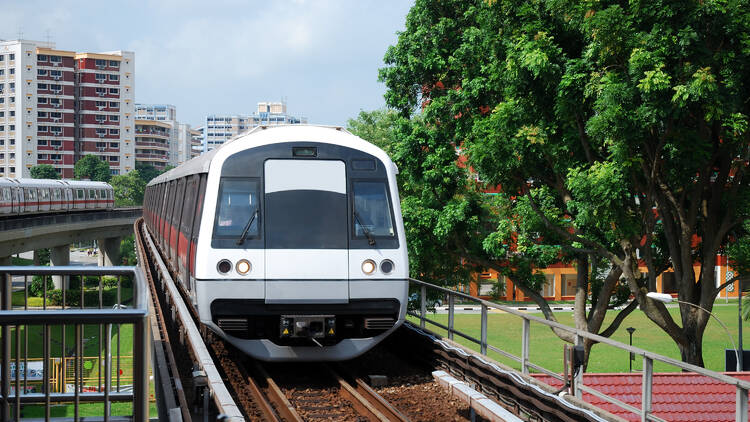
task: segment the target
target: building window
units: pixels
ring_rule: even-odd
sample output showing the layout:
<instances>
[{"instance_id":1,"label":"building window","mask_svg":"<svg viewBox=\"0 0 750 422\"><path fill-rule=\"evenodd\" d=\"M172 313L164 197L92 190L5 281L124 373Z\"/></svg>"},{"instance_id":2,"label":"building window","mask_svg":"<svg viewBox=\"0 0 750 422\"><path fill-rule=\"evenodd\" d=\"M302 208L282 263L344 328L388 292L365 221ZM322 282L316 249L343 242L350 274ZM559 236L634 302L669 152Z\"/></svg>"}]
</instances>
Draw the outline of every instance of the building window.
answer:
<instances>
[{"instance_id":1,"label":"building window","mask_svg":"<svg viewBox=\"0 0 750 422\"><path fill-rule=\"evenodd\" d=\"M37 57L38 61L48 61L48 56L46 55L38 55Z\"/></svg>"},{"instance_id":2,"label":"building window","mask_svg":"<svg viewBox=\"0 0 750 422\"><path fill-rule=\"evenodd\" d=\"M15 73L15 68L10 68L9 70L9 74L12 75L16 74Z\"/></svg>"},{"instance_id":3,"label":"building window","mask_svg":"<svg viewBox=\"0 0 750 422\"><path fill-rule=\"evenodd\" d=\"M4 111L0 111L0 118L3 118L5 116L5 112Z\"/></svg>"},{"instance_id":4,"label":"building window","mask_svg":"<svg viewBox=\"0 0 750 422\"><path fill-rule=\"evenodd\" d=\"M62 71L58 70L51 70L50 72L50 76L57 78L61 77L62 75Z\"/></svg>"},{"instance_id":5,"label":"building window","mask_svg":"<svg viewBox=\"0 0 750 422\"><path fill-rule=\"evenodd\" d=\"M106 88L96 88L96 94L100 96L104 96L106 93Z\"/></svg>"},{"instance_id":6,"label":"building window","mask_svg":"<svg viewBox=\"0 0 750 422\"><path fill-rule=\"evenodd\" d=\"M15 54L11 53L10 55L9 53L9 60L11 60L11 61L15 59Z\"/></svg>"},{"instance_id":7,"label":"building window","mask_svg":"<svg viewBox=\"0 0 750 422\"><path fill-rule=\"evenodd\" d=\"M4 69L0 69L0 76L3 76L4 74Z\"/></svg>"},{"instance_id":8,"label":"building window","mask_svg":"<svg viewBox=\"0 0 750 422\"><path fill-rule=\"evenodd\" d=\"M0 132L4 132L5 130L4 125L0 125Z\"/></svg>"},{"instance_id":9,"label":"building window","mask_svg":"<svg viewBox=\"0 0 750 422\"><path fill-rule=\"evenodd\" d=\"M112 81L117 81L119 80L119 76L114 74L110 74L109 76L109 80Z\"/></svg>"},{"instance_id":10,"label":"building window","mask_svg":"<svg viewBox=\"0 0 750 422\"><path fill-rule=\"evenodd\" d=\"M13 110L11 110L9 115L10 117L14 117L15 115L15 111Z\"/></svg>"},{"instance_id":11,"label":"building window","mask_svg":"<svg viewBox=\"0 0 750 422\"><path fill-rule=\"evenodd\" d=\"M54 147L55 146L60 146L62 145L62 141L58 140L51 140L50 143L50 145Z\"/></svg>"},{"instance_id":12,"label":"building window","mask_svg":"<svg viewBox=\"0 0 750 422\"><path fill-rule=\"evenodd\" d=\"M38 76L46 76L48 72L46 69L38 69L37 74L38 72Z\"/></svg>"},{"instance_id":13,"label":"building window","mask_svg":"<svg viewBox=\"0 0 750 422\"><path fill-rule=\"evenodd\" d=\"M38 154L38 160L47 160L48 155L46 154Z\"/></svg>"},{"instance_id":14,"label":"building window","mask_svg":"<svg viewBox=\"0 0 750 422\"><path fill-rule=\"evenodd\" d=\"M40 112L42 111L38 112L38 118L44 118L48 117L48 113L46 112Z\"/></svg>"},{"instance_id":15,"label":"building window","mask_svg":"<svg viewBox=\"0 0 750 422\"><path fill-rule=\"evenodd\" d=\"M38 146L47 146L48 143L47 140L38 140L37 143Z\"/></svg>"},{"instance_id":16,"label":"building window","mask_svg":"<svg viewBox=\"0 0 750 422\"><path fill-rule=\"evenodd\" d=\"M47 84L41 83L38 84L38 89L41 90L46 90L48 88Z\"/></svg>"},{"instance_id":17,"label":"building window","mask_svg":"<svg viewBox=\"0 0 750 422\"><path fill-rule=\"evenodd\" d=\"M106 79L106 75L104 74L95 74L95 77L98 82L102 82Z\"/></svg>"},{"instance_id":18,"label":"building window","mask_svg":"<svg viewBox=\"0 0 750 422\"><path fill-rule=\"evenodd\" d=\"M45 132L49 129L48 128L47 126L38 126L38 132Z\"/></svg>"},{"instance_id":19,"label":"building window","mask_svg":"<svg viewBox=\"0 0 750 422\"><path fill-rule=\"evenodd\" d=\"M98 67L105 67L107 62L106 60L97 59L96 61L95 59L95 65Z\"/></svg>"},{"instance_id":20,"label":"building window","mask_svg":"<svg viewBox=\"0 0 750 422\"><path fill-rule=\"evenodd\" d=\"M118 143L116 142L111 142L110 144L110 148L118 149L119 147Z\"/></svg>"},{"instance_id":21,"label":"building window","mask_svg":"<svg viewBox=\"0 0 750 422\"><path fill-rule=\"evenodd\" d=\"M50 61L53 63L60 63L62 60L61 56L50 56Z\"/></svg>"},{"instance_id":22,"label":"building window","mask_svg":"<svg viewBox=\"0 0 750 422\"><path fill-rule=\"evenodd\" d=\"M119 129L109 129L109 134L112 135L119 135Z\"/></svg>"},{"instance_id":23,"label":"building window","mask_svg":"<svg viewBox=\"0 0 750 422\"><path fill-rule=\"evenodd\" d=\"M48 103L48 99L46 98L39 97L38 100L38 104L46 104Z\"/></svg>"},{"instance_id":24,"label":"building window","mask_svg":"<svg viewBox=\"0 0 750 422\"><path fill-rule=\"evenodd\" d=\"M4 61L4 57L5 57L4 55L0 55L0 62Z\"/></svg>"},{"instance_id":25,"label":"building window","mask_svg":"<svg viewBox=\"0 0 750 422\"><path fill-rule=\"evenodd\" d=\"M51 118L60 118L62 117L62 113L58 112L51 112L50 115Z\"/></svg>"},{"instance_id":26,"label":"building window","mask_svg":"<svg viewBox=\"0 0 750 422\"><path fill-rule=\"evenodd\" d=\"M107 102L105 101L96 101L95 105L99 108L103 108L107 107Z\"/></svg>"},{"instance_id":27,"label":"building window","mask_svg":"<svg viewBox=\"0 0 750 422\"><path fill-rule=\"evenodd\" d=\"M115 60L110 60L109 62L109 66L112 67L119 67L119 62Z\"/></svg>"},{"instance_id":28,"label":"building window","mask_svg":"<svg viewBox=\"0 0 750 422\"><path fill-rule=\"evenodd\" d=\"M119 116L117 115L112 115L108 117L111 122L118 122L119 120Z\"/></svg>"},{"instance_id":29,"label":"building window","mask_svg":"<svg viewBox=\"0 0 750 422\"><path fill-rule=\"evenodd\" d=\"M110 102L109 105L109 107L115 109L119 109L119 103L117 102Z\"/></svg>"},{"instance_id":30,"label":"building window","mask_svg":"<svg viewBox=\"0 0 750 422\"><path fill-rule=\"evenodd\" d=\"M115 95L119 94L119 89L115 88L110 88L109 90L109 94Z\"/></svg>"},{"instance_id":31,"label":"building window","mask_svg":"<svg viewBox=\"0 0 750 422\"><path fill-rule=\"evenodd\" d=\"M5 103L5 99L4 97L0 97L0 104L1 104Z\"/></svg>"},{"instance_id":32,"label":"building window","mask_svg":"<svg viewBox=\"0 0 750 422\"><path fill-rule=\"evenodd\" d=\"M15 103L15 97L13 96L14 97L10 97L10 102L11 104Z\"/></svg>"},{"instance_id":33,"label":"building window","mask_svg":"<svg viewBox=\"0 0 750 422\"><path fill-rule=\"evenodd\" d=\"M119 175L119 169L110 169L111 176L112 175Z\"/></svg>"}]
</instances>

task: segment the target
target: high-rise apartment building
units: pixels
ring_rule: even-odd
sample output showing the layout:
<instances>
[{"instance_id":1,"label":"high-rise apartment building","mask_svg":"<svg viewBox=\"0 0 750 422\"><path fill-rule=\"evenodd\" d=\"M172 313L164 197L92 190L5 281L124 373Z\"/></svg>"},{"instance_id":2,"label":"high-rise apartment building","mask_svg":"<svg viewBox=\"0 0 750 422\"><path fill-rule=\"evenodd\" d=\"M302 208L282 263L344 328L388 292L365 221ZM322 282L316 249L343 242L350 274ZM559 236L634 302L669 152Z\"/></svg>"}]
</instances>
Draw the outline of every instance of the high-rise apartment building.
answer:
<instances>
[{"instance_id":1,"label":"high-rise apartment building","mask_svg":"<svg viewBox=\"0 0 750 422\"><path fill-rule=\"evenodd\" d=\"M201 132L195 129L192 129L189 124L182 123L178 123L178 132L177 136L178 148L178 162L181 164L186 161L199 155L202 153Z\"/></svg>"},{"instance_id":2,"label":"high-rise apartment building","mask_svg":"<svg viewBox=\"0 0 750 422\"><path fill-rule=\"evenodd\" d=\"M73 167L76 160L87 154L96 154L109 163L112 174L122 174L134 168L133 104L134 92L134 56L132 52L80 53L55 49L54 44L27 40L0 41L0 176L17 177L29 177L31 167L38 164L52 164L62 177L73 178Z\"/></svg>"},{"instance_id":3,"label":"high-rise apartment building","mask_svg":"<svg viewBox=\"0 0 750 422\"><path fill-rule=\"evenodd\" d=\"M173 129L171 125L165 122L154 120L143 120L137 119L135 122L135 157L136 163L140 163L150 165L159 170L164 170L166 166L170 163L169 157L170 153L170 140L172 136Z\"/></svg>"},{"instance_id":4,"label":"high-rise apartment building","mask_svg":"<svg viewBox=\"0 0 750 422\"><path fill-rule=\"evenodd\" d=\"M181 163L178 156L178 127L176 106L168 104L139 104L135 105L136 119L141 120L148 120L162 122L170 126L168 144L168 158L167 165L176 166Z\"/></svg>"},{"instance_id":5,"label":"high-rise apartment building","mask_svg":"<svg viewBox=\"0 0 750 422\"><path fill-rule=\"evenodd\" d=\"M308 120L304 117L297 117L287 114L287 107L285 102L259 102L255 113L248 115L207 115L203 135L204 151L207 152L217 147L225 142L229 139L257 126L268 125L293 124L306 124Z\"/></svg>"}]
</instances>

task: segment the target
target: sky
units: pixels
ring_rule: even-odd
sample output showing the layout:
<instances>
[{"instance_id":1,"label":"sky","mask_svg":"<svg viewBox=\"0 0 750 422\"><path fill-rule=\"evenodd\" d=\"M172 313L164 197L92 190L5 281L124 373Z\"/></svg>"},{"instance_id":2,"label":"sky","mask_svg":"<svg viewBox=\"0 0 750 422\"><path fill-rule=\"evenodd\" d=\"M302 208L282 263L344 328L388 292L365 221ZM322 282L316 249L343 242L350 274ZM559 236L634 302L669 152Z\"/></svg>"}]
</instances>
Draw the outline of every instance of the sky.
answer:
<instances>
[{"instance_id":1,"label":"sky","mask_svg":"<svg viewBox=\"0 0 750 422\"><path fill-rule=\"evenodd\" d=\"M378 69L383 67L383 57L388 47L397 42L397 33L405 29L405 17L414 0L244 0L139 0L135 1L51 0L0 0L0 39L11 40L20 38L54 42L57 49L81 52L98 52L122 50L135 52L135 103L176 105L178 121L199 127L208 114L252 114L258 102L286 100L288 113L304 116L313 124L345 125L347 119L356 117L360 110L371 110L384 107L385 86L378 82Z\"/></svg>"}]
</instances>

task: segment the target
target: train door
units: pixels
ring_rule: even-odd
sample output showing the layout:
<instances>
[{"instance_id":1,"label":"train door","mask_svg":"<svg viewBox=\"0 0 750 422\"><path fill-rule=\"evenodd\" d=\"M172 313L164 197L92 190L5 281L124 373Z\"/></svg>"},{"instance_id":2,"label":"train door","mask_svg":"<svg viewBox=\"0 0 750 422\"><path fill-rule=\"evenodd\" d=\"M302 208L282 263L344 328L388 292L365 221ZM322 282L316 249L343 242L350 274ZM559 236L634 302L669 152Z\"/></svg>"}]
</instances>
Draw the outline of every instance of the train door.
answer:
<instances>
[{"instance_id":1,"label":"train door","mask_svg":"<svg viewBox=\"0 0 750 422\"><path fill-rule=\"evenodd\" d=\"M198 192L198 175L191 175L186 180L185 191L180 221L180 228L177 241L177 266L181 281L188 287L187 261L189 250L189 244L191 236L192 226L195 210L195 202Z\"/></svg>"},{"instance_id":2,"label":"train door","mask_svg":"<svg viewBox=\"0 0 750 422\"><path fill-rule=\"evenodd\" d=\"M347 302L349 297L348 242L348 210L345 162L329 160L266 160L264 167L264 212L266 303L273 303L309 301ZM307 284L298 282L307 279Z\"/></svg>"},{"instance_id":3,"label":"train door","mask_svg":"<svg viewBox=\"0 0 750 422\"><path fill-rule=\"evenodd\" d=\"M24 202L24 212L38 212L39 208L38 195L37 188L23 188L25 201Z\"/></svg>"},{"instance_id":4,"label":"train door","mask_svg":"<svg viewBox=\"0 0 750 422\"><path fill-rule=\"evenodd\" d=\"M169 237L170 240L169 257L175 267L177 263L178 241L178 235L180 230L181 216L185 199L185 192L186 178L183 177L178 181L173 210L172 212L171 225Z\"/></svg>"},{"instance_id":5,"label":"train door","mask_svg":"<svg viewBox=\"0 0 750 422\"><path fill-rule=\"evenodd\" d=\"M195 260L198 242L198 236L200 228L200 224L202 219L203 206L206 186L207 174L200 174L199 183L199 187L196 200L195 213L193 221L193 225L190 244L188 269L190 282L191 284L188 288L194 292L195 280L194 276L195 272Z\"/></svg>"},{"instance_id":6,"label":"train door","mask_svg":"<svg viewBox=\"0 0 750 422\"><path fill-rule=\"evenodd\" d=\"M50 204L51 202L50 193L50 189L45 187L46 188L38 188L38 202L39 206L38 209L41 213L41 211L49 211L51 208Z\"/></svg>"},{"instance_id":7,"label":"train door","mask_svg":"<svg viewBox=\"0 0 750 422\"><path fill-rule=\"evenodd\" d=\"M23 200L24 202L23 193L23 189L17 187L12 188L13 202L13 206L12 210L14 214L20 214L23 210Z\"/></svg>"},{"instance_id":8,"label":"train door","mask_svg":"<svg viewBox=\"0 0 750 422\"><path fill-rule=\"evenodd\" d=\"M61 189L59 188L51 188L50 191L51 195L50 200L50 210L60 210L61 208L62 196Z\"/></svg>"},{"instance_id":9,"label":"train door","mask_svg":"<svg viewBox=\"0 0 750 422\"><path fill-rule=\"evenodd\" d=\"M0 192L0 214L8 214L12 212L12 203L11 192L9 187L3 187Z\"/></svg>"},{"instance_id":10,"label":"train door","mask_svg":"<svg viewBox=\"0 0 750 422\"><path fill-rule=\"evenodd\" d=\"M169 246L169 239L170 227L169 229L171 215L173 207L174 199L175 187L176 181L172 180L166 186L166 198L164 207L163 220L163 224L161 236L162 242L162 249L167 250Z\"/></svg>"},{"instance_id":11,"label":"train door","mask_svg":"<svg viewBox=\"0 0 750 422\"><path fill-rule=\"evenodd\" d=\"M97 196L96 189L90 188L86 189L87 191L86 209L92 209L96 207L97 200Z\"/></svg>"}]
</instances>

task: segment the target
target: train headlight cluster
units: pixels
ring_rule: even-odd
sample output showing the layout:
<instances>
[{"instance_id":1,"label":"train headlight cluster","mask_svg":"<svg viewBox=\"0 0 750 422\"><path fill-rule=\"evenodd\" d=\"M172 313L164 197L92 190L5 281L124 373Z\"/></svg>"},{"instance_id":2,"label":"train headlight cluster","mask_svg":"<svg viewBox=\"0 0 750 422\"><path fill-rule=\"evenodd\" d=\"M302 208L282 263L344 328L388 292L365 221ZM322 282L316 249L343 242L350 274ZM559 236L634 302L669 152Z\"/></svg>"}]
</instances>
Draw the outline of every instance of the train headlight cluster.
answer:
<instances>
[{"instance_id":1,"label":"train headlight cluster","mask_svg":"<svg viewBox=\"0 0 750 422\"><path fill-rule=\"evenodd\" d=\"M246 259L241 259L235 264L234 268L239 275L245 275L252 271L252 264ZM233 267L231 261L225 259L221 259L217 264L217 271L222 274L227 274L231 271Z\"/></svg>"},{"instance_id":2,"label":"train headlight cluster","mask_svg":"<svg viewBox=\"0 0 750 422\"><path fill-rule=\"evenodd\" d=\"M367 259L362 263L361 268L364 274L369 275L374 274L378 266L374 260L370 259ZM394 264L390 259L386 259L380 262L380 271L384 274L389 274L394 270Z\"/></svg>"},{"instance_id":3,"label":"train headlight cluster","mask_svg":"<svg viewBox=\"0 0 750 422\"><path fill-rule=\"evenodd\" d=\"M252 266L249 261L245 259L240 259L236 264L236 271L241 275L245 275L251 271L252 267Z\"/></svg>"}]
</instances>

